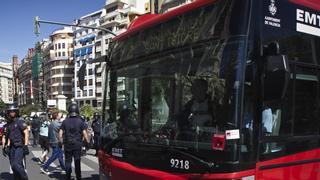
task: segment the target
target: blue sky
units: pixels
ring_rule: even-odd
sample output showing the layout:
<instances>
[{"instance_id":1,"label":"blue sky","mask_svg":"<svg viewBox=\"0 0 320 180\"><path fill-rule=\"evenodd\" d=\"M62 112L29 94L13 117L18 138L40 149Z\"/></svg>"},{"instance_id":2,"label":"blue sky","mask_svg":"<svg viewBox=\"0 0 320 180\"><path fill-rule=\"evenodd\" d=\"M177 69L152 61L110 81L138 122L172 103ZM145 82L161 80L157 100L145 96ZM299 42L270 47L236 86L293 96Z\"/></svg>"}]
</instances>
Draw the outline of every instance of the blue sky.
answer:
<instances>
[{"instance_id":1,"label":"blue sky","mask_svg":"<svg viewBox=\"0 0 320 180\"><path fill-rule=\"evenodd\" d=\"M18 55L19 61L26 55L28 48L32 48L37 41L48 37L55 29L62 28L59 26L44 24L40 24L40 35L38 38L34 33L34 17L37 16L44 20L57 21L69 23L72 23L74 19L80 18L82 16L103 8L106 0L1 0L0 3L0 62L11 62L11 59L14 54Z\"/></svg>"}]
</instances>

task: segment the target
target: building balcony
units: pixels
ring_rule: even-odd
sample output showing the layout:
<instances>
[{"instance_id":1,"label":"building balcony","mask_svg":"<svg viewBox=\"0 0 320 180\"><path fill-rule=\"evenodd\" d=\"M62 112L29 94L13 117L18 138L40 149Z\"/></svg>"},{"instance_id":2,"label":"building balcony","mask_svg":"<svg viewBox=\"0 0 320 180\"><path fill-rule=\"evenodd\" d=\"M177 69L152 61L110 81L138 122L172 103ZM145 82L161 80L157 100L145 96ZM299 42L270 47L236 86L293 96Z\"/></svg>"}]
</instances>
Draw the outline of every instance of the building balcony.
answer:
<instances>
[{"instance_id":1,"label":"building balcony","mask_svg":"<svg viewBox=\"0 0 320 180\"><path fill-rule=\"evenodd\" d=\"M96 80L96 82L102 82L102 77L97 77Z\"/></svg>"},{"instance_id":2,"label":"building balcony","mask_svg":"<svg viewBox=\"0 0 320 180\"><path fill-rule=\"evenodd\" d=\"M67 56L64 56L60 57L51 57L51 60L55 61L56 60L69 60L69 57Z\"/></svg>"},{"instance_id":3,"label":"building balcony","mask_svg":"<svg viewBox=\"0 0 320 180\"><path fill-rule=\"evenodd\" d=\"M96 93L102 93L103 91L102 92L102 87L96 87Z\"/></svg>"},{"instance_id":4,"label":"building balcony","mask_svg":"<svg viewBox=\"0 0 320 180\"><path fill-rule=\"evenodd\" d=\"M96 46L96 50L94 51L99 52L103 51L102 50L102 47L100 46Z\"/></svg>"},{"instance_id":5,"label":"building balcony","mask_svg":"<svg viewBox=\"0 0 320 180\"><path fill-rule=\"evenodd\" d=\"M101 23L100 27L106 28L110 28L115 26L121 24L121 19L115 19L113 20L105 19L100 22Z\"/></svg>"},{"instance_id":6,"label":"building balcony","mask_svg":"<svg viewBox=\"0 0 320 180\"><path fill-rule=\"evenodd\" d=\"M128 0L108 0L105 5L105 9L109 9L111 7L118 5L125 4L129 4Z\"/></svg>"}]
</instances>

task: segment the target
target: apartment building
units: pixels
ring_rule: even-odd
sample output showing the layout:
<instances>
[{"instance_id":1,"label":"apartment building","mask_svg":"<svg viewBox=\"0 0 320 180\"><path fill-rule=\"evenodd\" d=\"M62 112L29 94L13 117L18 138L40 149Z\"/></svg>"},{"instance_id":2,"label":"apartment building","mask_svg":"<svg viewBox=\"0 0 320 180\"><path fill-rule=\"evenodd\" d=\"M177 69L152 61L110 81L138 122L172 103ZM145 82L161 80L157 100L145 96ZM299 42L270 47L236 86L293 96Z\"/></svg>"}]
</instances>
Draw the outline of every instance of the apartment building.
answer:
<instances>
[{"instance_id":1,"label":"apartment building","mask_svg":"<svg viewBox=\"0 0 320 180\"><path fill-rule=\"evenodd\" d=\"M44 65L43 71L44 73L44 83L45 89L47 93L47 99L56 99L60 95L66 96L69 101L73 98L73 85L74 69L74 65L72 61L73 55L73 29L70 27L65 27L55 31L50 35L50 39L48 44L42 48L42 54Z\"/></svg>"},{"instance_id":2,"label":"apartment building","mask_svg":"<svg viewBox=\"0 0 320 180\"><path fill-rule=\"evenodd\" d=\"M138 16L142 15L149 12L150 6L149 0L107 0L104 7L105 15L101 17L100 22L100 27L107 29L111 31L117 35L122 33L126 31L131 22ZM108 53L109 48L112 41L113 35L107 32L99 31L97 36L95 45L96 47L96 60L100 61L105 58ZM106 76L105 71L106 65L105 61L100 63L96 64L96 70L97 80L96 84L97 90L97 100L99 105L102 104L103 95L103 91L106 86ZM119 79L118 85L118 91L122 91L125 89L124 84L124 80ZM119 101L123 100L120 96Z\"/></svg>"},{"instance_id":3,"label":"apartment building","mask_svg":"<svg viewBox=\"0 0 320 180\"><path fill-rule=\"evenodd\" d=\"M10 63L4 63L0 62L0 98L4 103L8 104L12 104L13 102L13 77L12 64Z\"/></svg>"},{"instance_id":4,"label":"apartment building","mask_svg":"<svg viewBox=\"0 0 320 180\"><path fill-rule=\"evenodd\" d=\"M96 75L96 63L92 63L96 56L96 49L95 45L96 41L96 37L98 32L97 30L90 29L77 27L74 32L74 55L73 59L74 65L74 99L80 106L84 104L89 104L95 107L101 106L101 102L97 103L97 97L101 96L100 92L97 92L97 85L100 84L96 82L102 78ZM100 26L99 20L104 14L104 10L100 10L95 12L91 13L80 18L76 23L80 25L92 26L96 27ZM84 86L83 89L80 89L80 84L78 78L78 74L79 70L83 63L86 63ZM99 89L101 92L101 85Z\"/></svg>"}]
</instances>

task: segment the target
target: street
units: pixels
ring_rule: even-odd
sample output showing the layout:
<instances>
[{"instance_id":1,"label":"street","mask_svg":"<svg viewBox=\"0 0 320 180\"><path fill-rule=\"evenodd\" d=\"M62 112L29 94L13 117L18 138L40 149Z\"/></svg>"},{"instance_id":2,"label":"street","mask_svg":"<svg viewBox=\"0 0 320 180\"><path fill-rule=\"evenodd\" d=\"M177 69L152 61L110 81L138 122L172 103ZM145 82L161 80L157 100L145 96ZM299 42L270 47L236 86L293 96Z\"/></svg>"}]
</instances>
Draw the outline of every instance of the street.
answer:
<instances>
[{"instance_id":1,"label":"street","mask_svg":"<svg viewBox=\"0 0 320 180\"><path fill-rule=\"evenodd\" d=\"M59 163L57 159L54 163L52 163L49 169L51 173L50 175L47 175L43 173L40 169L40 164L39 166L37 158L41 153L41 148L37 147L38 148L34 148L31 146L29 146L30 153L27 157L26 159L27 169L28 176L30 180L35 180L58 179L65 179L65 173L61 173L61 170L59 170ZM91 180L98 179L99 175L98 174L98 162L97 157L93 156L93 155L95 151L93 150L89 150L86 156L82 156L81 162L82 178L83 179L87 180ZM2 155L2 153L1 152L0 159L0 179L10 180L14 178L13 177L10 173L9 164L9 160ZM73 173L72 176L75 177L74 169L74 165L72 165L73 169ZM51 151L50 154L48 155L51 155Z\"/></svg>"}]
</instances>

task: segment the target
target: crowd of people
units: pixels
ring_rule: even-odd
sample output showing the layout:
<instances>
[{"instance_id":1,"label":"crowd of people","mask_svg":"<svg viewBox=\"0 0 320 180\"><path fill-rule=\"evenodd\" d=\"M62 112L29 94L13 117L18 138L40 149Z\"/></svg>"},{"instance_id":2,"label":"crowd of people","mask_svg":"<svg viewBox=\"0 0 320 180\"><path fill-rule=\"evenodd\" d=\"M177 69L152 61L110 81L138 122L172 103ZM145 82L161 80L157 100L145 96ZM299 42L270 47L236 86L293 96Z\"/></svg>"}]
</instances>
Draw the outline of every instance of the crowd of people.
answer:
<instances>
[{"instance_id":1,"label":"crowd of people","mask_svg":"<svg viewBox=\"0 0 320 180\"><path fill-rule=\"evenodd\" d=\"M93 121L90 128L89 127L89 119L80 116L78 104L72 103L68 109L68 114L66 118L58 110L54 110L45 116L40 118L37 114L33 115L32 120L27 121L19 115L19 110L15 105L10 105L6 111L6 122L1 124L2 128L2 139L3 155L9 158L11 168L15 180L27 180L28 178L25 162L25 158L29 153L29 134L32 134L32 146L37 148L40 144L43 153L38 157L41 171L48 175L50 174L49 167L55 160L59 160L61 171L66 173L66 179L71 179L72 169L71 163L74 159L75 167L76 179L81 179L81 157L88 148L90 144L94 144L94 147L90 147L96 149L96 156L97 156L100 140L101 119L99 113L95 112L93 116ZM93 137L89 139L89 129L93 131ZM48 156L51 151L50 157Z\"/></svg>"}]
</instances>

